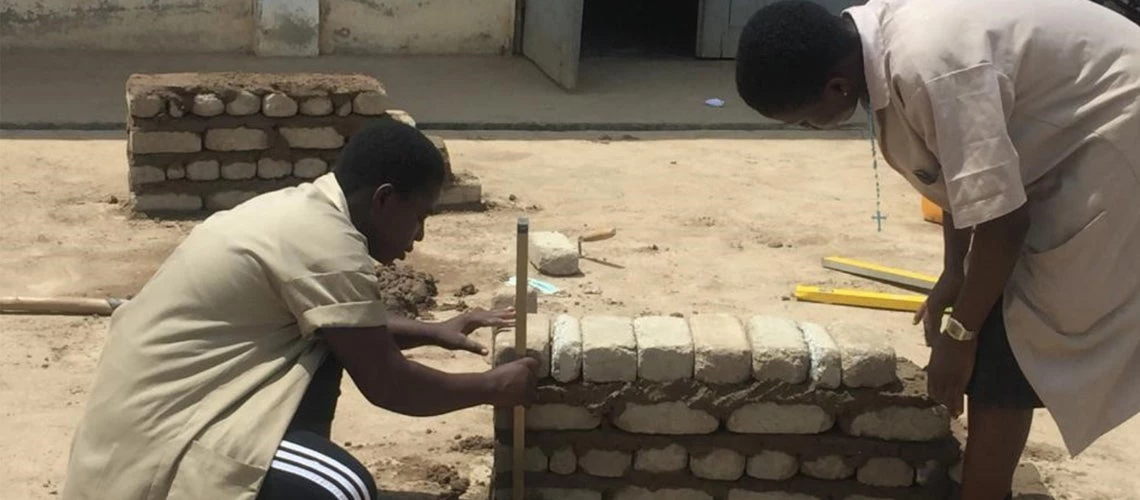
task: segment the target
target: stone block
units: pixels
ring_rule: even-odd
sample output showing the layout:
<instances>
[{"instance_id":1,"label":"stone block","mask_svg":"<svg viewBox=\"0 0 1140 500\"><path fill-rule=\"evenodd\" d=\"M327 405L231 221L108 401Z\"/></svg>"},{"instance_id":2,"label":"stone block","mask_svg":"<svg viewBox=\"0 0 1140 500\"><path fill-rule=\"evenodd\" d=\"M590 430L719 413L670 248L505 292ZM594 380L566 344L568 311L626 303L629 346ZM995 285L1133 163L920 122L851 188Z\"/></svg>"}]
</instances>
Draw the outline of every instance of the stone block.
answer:
<instances>
[{"instance_id":1,"label":"stone block","mask_svg":"<svg viewBox=\"0 0 1140 500\"><path fill-rule=\"evenodd\" d=\"M784 452L771 450L766 450L749 458L745 472L750 476L759 479L777 481L789 480L799 472L799 463L796 457Z\"/></svg>"},{"instance_id":2,"label":"stone block","mask_svg":"<svg viewBox=\"0 0 1140 500\"><path fill-rule=\"evenodd\" d=\"M694 377L699 381L711 384L732 384L744 382L752 377L752 364L750 347L746 332L738 318L727 314L700 314L689 317L689 322L694 348Z\"/></svg>"},{"instance_id":3,"label":"stone block","mask_svg":"<svg viewBox=\"0 0 1140 500\"><path fill-rule=\"evenodd\" d=\"M551 488L539 488L535 490L540 500L602 500L602 496L601 492L591 490L583 489Z\"/></svg>"},{"instance_id":4,"label":"stone block","mask_svg":"<svg viewBox=\"0 0 1140 500\"><path fill-rule=\"evenodd\" d=\"M299 106L299 110L302 115L313 116L324 116L332 114L333 110L333 104L331 99L326 96L315 96L303 100Z\"/></svg>"},{"instance_id":5,"label":"stone block","mask_svg":"<svg viewBox=\"0 0 1140 500\"><path fill-rule=\"evenodd\" d=\"M352 102L352 109L354 113L362 115L376 116L384 114L390 106L388 97L384 91L367 91L356 94Z\"/></svg>"},{"instance_id":6,"label":"stone block","mask_svg":"<svg viewBox=\"0 0 1140 500\"><path fill-rule=\"evenodd\" d=\"M580 323L582 338L582 369L583 379L587 382L631 382L636 380L637 370L636 342L630 318L602 315L584 316Z\"/></svg>"},{"instance_id":7,"label":"stone block","mask_svg":"<svg viewBox=\"0 0 1140 500\"><path fill-rule=\"evenodd\" d=\"M186 172L187 178L193 181L209 181L218 179L220 176L220 166L218 161L214 160L204 160L189 163L186 167Z\"/></svg>"},{"instance_id":8,"label":"stone block","mask_svg":"<svg viewBox=\"0 0 1140 500\"><path fill-rule=\"evenodd\" d=\"M293 166L291 162L284 160L278 160L271 158L263 158L258 160L257 167L257 177L264 179L276 179L286 177L292 174Z\"/></svg>"},{"instance_id":9,"label":"stone block","mask_svg":"<svg viewBox=\"0 0 1140 500\"><path fill-rule=\"evenodd\" d=\"M515 285L504 285L492 296L491 305L491 310L497 310L515 307L515 295L516 289ZM538 290L533 287L528 287L527 306L527 312L532 313L537 313L538 295Z\"/></svg>"},{"instance_id":10,"label":"stone block","mask_svg":"<svg viewBox=\"0 0 1140 500\"><path fill-rule=\"evenodd\" d=\"M265 95L262 100L262 112L265 116L272 117L287 117L296 115L298 111L298 105L296 101L284 93L274 92Z\"/></svg>"},{"instance_id":11,"label":"stone block","mask_svg":"<svg viewBox=\"0 0 1140 500\"><path fill-rule=\"evenodd\" d=\"M856 471L850 460L844 457L837 455L827 455L811 460L802 462L800 469L803 474L807 476L825 480L841 480L850 478Z\"/></svg>"},{"instance_id":12,"label":"stone block","mask_svg":"<svg viewBox=\"0 0 1140 500\"><path fill-rule=\"evenodd\" d=\"M226 210L231 209L252 198L256 197L259 193L251 191L223 191L208 195L206 198L206 208L210 210Z\"/></svg>"},{"instance_id":13,"label":"stone block","mask_svg":"<svg viewBox=\"0 0 1140 500\"><path fill-rule=\"evenodd\" d=\"M634 461L634 470L653 473L666 473L684 470L688 466L689 457L686 449L676 444L671 444L663 448L639 449L636 453Z\"/></svg>"},{"instance_id":14,"label":"stone block","mask_svg":"<svg viewBox=\"0 0 1140 500\"><path fill-rule=\"evenodd\" d=\"M807 380L810 363L810 355L802 333L795 322L788 319L766 316L753 316L748 321L747 332L751 348L753 376L759 382L777 381L792 384L798 384Z\"/></svg>"},{"instance_id":15,"label":"stone block","mask_svg":"<svg viewBox=\"0 0 1140 500\"><path fill-rule=\"evenodd\" d=\"M579 255L577 246L567 237L561 233L549 231L531 232L529 239L529 249L528 254L530 262L543 274L554 276L569 276L576 275L580 272L578 262Z\"/></svg>"},{"instance_id":16,"label":"stone block","mask_svg":"<svg viewBox=\"0 0 1140 500\"><path fill-rule=\"evenodd\" d=\"M167 179L165 170L157 167L149 166L129 167L129 180L131 185L137 185L162 182Z\"/></svg>"},{"instance_id":17,"label":"stone block","mask_svg":"<svg viewBox=\"0 0 1140 500\"><path fill-rule=\"evenodd\" d=\"M193 104L191 109L194 114L203 117L212 117L222 114L225 110L225 104L216 94L210 93L201 94L195 95Z\"/></svg>"},{"instance_id":18,"label":"stone block","mask_svg":"<svg viewBox=\"0 0 1140 500\"><path fill-rule=\"evenodd\" d=\"M526 414L527 428L535 430L588 430L598 428L602 419L586 408L557 403L552 404L539 404L533 405L527 409Z\"/></svg>"},{"instance_id":19,"label":"stone block","mask_svg":"<svg viewBox=\"0 0 1140 500\"><path fill-rule=\"evenodd\" d=\"M678 489L665 488L652 490L635 486L628 486L619 490L613 495L612 500L714 500L713 496L703 491L694 489L686 489L682 488Z\"/></svg>"},{"instance_id":20,"label":"stone block","mask_svg":"<svg viewBox=\"0 0 1140 500\"><path fill-rule=\"evenodd\" d=\"M438 211L459 210L470 210L482 208L482 190L481 185L476 177L467 173L462 173L455 177L453 182L444 186L434 208Z\"/></svg>"},{"instance_id":21,"label":"stone block","mask_svg":"<svg viewBox=\"0 0 1140 500\"><path fill-rule=\"evenodd\" d=\"M213 151L245 151L264 150L269 148L268 136L264 130L240 127L229 129L211 129L206 131L205 140L206 148Z\"/></svg>"},{"instance_id":22,"label":"stone block","mask_svg":"<svg viewBox=\"0 0 1140 500\"><path fill-rule=\"evenodd\" d=\"M339 106L336 111L337 116L345 117L352 114L352 102L348 101Z\"/></svg>"},{"instance_id":23,"label":"stone block","mask_svg":"<svg viewBox=\"0 0 1140 500\"><path fill-rule=\"evenodd\" d=\"M859 482L868 485L884 487L908 487L913 484L915 477L915 470L906 462L897 458L891 457L887 458L871 458L862 466L858 469L856 477Z\"/></svg>"},{"instance_id":24,"label":"stone block","mask_svg":"<svg viewBox=\"0 0 1140 500\"><path fill-rule=\"evenodd\" d=\"M833 389L840 387L842 371L842 361L838 346L824 327L814 323L800 323L800 328L802 332L810 354L810 377L814 386L821 388Z\"/></svg>"},{"instance_id":25,"label":"stone block","mask_svg":"<svg viewBox=\"0 0 1140 500\"><path fill-rule=\"evenodd\" d=\"M557 474L564 475L568 475L574 473L577 469L577 457L574 451L571 447L567 446L554 451L549 458L549 470Z\"/></svg>"},{"instance_id":26,"label":"stone block","mask_svg":"<svg viewBox=\"0 0 1140 500\"><path fill-rule=\"evenodd\" d=\"M693 342L687 322L682 318L667 316L645 316L634 319L633 324L637 348L638 366L638 378L658 382L665 382L693 378Z\"/></svg>"},{"instance_id":27,"label":"stone block","mask_svg":"<svg viewBox=\"0 0 1140 500\"><path fill-rule=\"evenodd\" d=\"M180 100L175 99L168 102L167 111L168 115L173 118L180 118L184 116L185 112L183 105Z\"/></svg>"},{"instance_id":28,"label":"stone block","mask_svg":"<svg viewBox=\"0 0 1140 500\"><path fill-rule=\"evenodd\" d=\"M237 116L246 116L256 114L261 110L262 101L260 97L246 90L242 90L237 93L230 102L226 104L226 110L227 114Z\"/></svg>"},{"instance_id":29,"label":"stone block","mask_svg":"<svg viewBox=\"0 0 1140 500\"><path fill-rule=\"evenodd\" d=\"M582 338L580 323L576 317L566 314L560 314L553 319L551 333L551 376L559 382L568 383L579 379L581 374Z\"/></svg>"},{"instance_id":30,"label":"stone block","mask_svg":"<svg viewBox=\"0 0 1140 500\"><path fill-rule=\"evenodd\" d=\"M165 102L162 98L156 95L133 95L128 92L127 99L129 113L133 116L139 118L151 118L166 110Z\"/></svg>"},{"instance_id":31,"label":"stone block","mask_svg":"<svg viewBox=\"0 0 1140 500\"><path fill-rule=\"evenodd\" d=\"M343 136L333 127L283 127L278 130L285 139L291 148L308 149L337 149L344 146L345 140Z\"/></svg>"},{"instance_id":32,"label":"stone block","mask_svg":"<svg viewBox=\"0 0 1140 500\"><path fill-rule=\"evenodd\" d=\"M186 178L186 172L185 167L181 164L176 164L169 166L166 170L166 175L167 179L172 180L180 180Z\"/></svg>"},{"instance_id":33,"label":"stone block","mask_svg":"<svg viewBox=\"0 0 1140 500\"><path fill-rule=\"evenodd\" d=\"M550 376L550 320L548 316L537 314L527 314L526 356L532 357L539 361L538 378L544 378ZM516 350L515 341L516 328L504 328L494 333L494 352L493 363L497 366L519 358L519 354Z\"/></svg>"},{"instance_id":34,"label":"stone block","mask_svg":"<svg viewBox=\"0 0 1140 500\"><path fill-rule=\"evenodd\" d=\"M683 402L677 401L643 405L635 403L628 403L623 411L615 418L614 423L617 427L628 432L644 434L682 435L691 434L707 434L716 431L719 426L719 420L707 412L690 408Z\"/></svg>"},{"instance_id":35,"label":"stone block","mask_svg":"<svg viewBox=\"0 0 1140 500\"><path fill-rule=\"evenodd\" d=\"M726 500L823 500L816 496L807 494L776 491L765 491L761 492L738 489L731 489Z\"/></svg>"},{"instance_id":36,"label":"stone block","mask_svg":"<svg viewBox=\"0 0 1140 500\"><path fill-rule=\"evenodd\" d=\"M294 176L304 179L314 179L320 177L328 172L328 165L325 161L318 158L304 158L297 161L293 167L293 172Z\"/></svg>"},{"instance_id":37,"label":"stone block","mask_svg":"<svg viewBox=\"0 0 1140 500\"><path fill-rule=\"evenodd\" d=\"M173 193L164 193L162 194L143 194L135 195L135 209L142 212L178 212L197 211L202 209L203 205L203 200L198 196L189 194Z\"/></svg>"},{"instance_id":38,"label":"stone block","mask_svg":"<svg viewBox=\"0 0 1140 500\"><path fill-rule=\"evenodd\" d=\"M631 466L631 454L626 452L613 450L599 450L595 449L586 451L579 459L579 466L583 472L593 476L604 477L622 477L628 472Z\"/></svg>"},{"instance_id":39,"label":"stone block","mask_svg":"<svg viewBox=\"0 0 1140 500\"><path fill-rule=\"evenodd\" d=\"M152 132L130 131L129 136L129 148L132 154L181 153L191 153L201 151L202 147L202 140L198 134L191 132Z\"/></svg>"},{"instance_id":40,"label":"stone block","mask_svg":"<svg viewBox=\"0 0 1140 500\"><path fill-rule=\"evenodd\" d=\"M746 404L731 414L727 422L728 430L739 433L762 434L816 434L824 432L832 428L835 422L834 417L822 408L814 405L794 404L782 404L767 402Z\"/></svg>"},{"instance_id":41,"label":"stone block","mask_svg":"<svg viewBox=\"0 0 1140 500\"><path fill-rule=\"evenodd\" d=\"M319 55L320 25L320 0L254 0L254 53L259 56L282 56L303 57Z\"/></svg>"},{"instance_id":42,"label":"stone block","mask_svg":"<svg viewBox=\"0 0 1140 500\"><path fill-rule=\"evenodd\" d=\"M257 170L257 165L250 162L235 162L221 166L221 178L228 180L241 180L250 179L256 176Z\"/></svg>"},{"instance_id":43,"label":"stone block","mask_svg":"<svg viewBox=\"0 0 1140 500\"><path fill-rule=\"evenodd\" d=\"M840 423L846 433L855 437L864 437L902 441L931 441L950 435L950 415L944 406L933 406L925 408L905 407L887 407L864 412Z\"/></svg>"},{"instance_id":44,"label":"stone block","mask_svg":"<svg viewBox=\"0 0 1140 500\"><path fill-rule=\"evenodd\" d=\"M705 479L724 481L734 481L740 479L744 474L746 463L745 457L737 451L726 449L718 449L702 455L693 455L690 459L690 468L694 476Z\"/></svg>"},{"instance_id":45,"label":"stone block","mask_svg":"<svg viewBox=\"0 0 1140 500\"><path fill-rule=\"evenodd\" d=\"M410 114L403 110L394 109L386 110L386 114L393 119L400 122L413 127L417 127L416 122Z\"/></svg>"},{"instance_id":46,"label":"stone block","mask_svg":"<svg viewBox=\"0 0 1140 500\"><path fill-rule=\"evenodd\" d=\"M525 469L528 472L543 472L548 470L548 459L542 450L536 447L527 447L524 453ZM496 444L494 455L495 453L494 461L496 469L503 472L513 471L513 447L506 445L502 445Z\"/></svg>"},{"instance_id":47,"label":"stone block","mask_svg":"<svg viewBox=\"0 0 1140 500\"><path fill-rule=\"evenodd\" d=\"M886 339L886 335L859 324L847 322L839 322L831 325L828 329L840 350L842 363L842 385L849 387L879 387L896 381L896 359L895 352Z\"/></svg>"}]
</instances>

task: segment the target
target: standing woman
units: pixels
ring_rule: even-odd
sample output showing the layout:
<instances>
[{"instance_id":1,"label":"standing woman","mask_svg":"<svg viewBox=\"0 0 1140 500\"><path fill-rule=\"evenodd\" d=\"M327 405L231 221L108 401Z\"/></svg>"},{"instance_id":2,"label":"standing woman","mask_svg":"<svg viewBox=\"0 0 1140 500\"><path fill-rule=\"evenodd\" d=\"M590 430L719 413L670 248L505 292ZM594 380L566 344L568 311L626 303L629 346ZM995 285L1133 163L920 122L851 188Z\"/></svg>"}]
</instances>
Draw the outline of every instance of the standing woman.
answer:
<instances>
[{"instance_id":1,"label":"standing woman","mask_svg":"<svg viewBox=\"0 0 1140 500\"><path fill-rule=\"evenodd\" d=\"M1034 408L1048 407L1074 456L1140 410L1140 27L1089 0L872 0L837 17L811 1L787 0L760 9L743 30L737 60L737 89L748 105L769 118L814 128L831 128L849 119L861 104L870 117L884 158L919 192L944 209L944 271L919 314L932 350L927 369L930 395L958 415L964 410L963 394L970 396L962 497L976 500L1009 498L1013 473L1026 443Z\"/></svg>"}]
</instances>

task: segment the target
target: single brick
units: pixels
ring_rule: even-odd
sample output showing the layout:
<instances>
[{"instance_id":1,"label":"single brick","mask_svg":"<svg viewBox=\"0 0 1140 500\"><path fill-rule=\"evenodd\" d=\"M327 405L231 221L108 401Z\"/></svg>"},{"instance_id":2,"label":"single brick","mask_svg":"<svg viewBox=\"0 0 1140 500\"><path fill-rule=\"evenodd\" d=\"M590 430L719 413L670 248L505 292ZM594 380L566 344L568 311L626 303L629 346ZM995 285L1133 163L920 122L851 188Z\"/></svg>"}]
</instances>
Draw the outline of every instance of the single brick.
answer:
<instances>
[{"instance_id":1,"label":"single brick","mask_svg":"<svg viewBox=\"0 0 1140 500\"><path fill-rule=\"evenodd\" d=\"M385 92L381 91L367 91L357 94L354 98L352 104L352 109L355 114L374 116L384 114L389 107L389 101Z\"/></svg>"},{"instance_id":2,"label":"single brick","mask_svg":"<svg viewBox=\"0 0 1140 500\"><path fill-rule=\"evenodd\" d=\"M130 152L134 154L175 153L191 153L201 151L202 147L201 137L197 134L192 132L149 132L131 131L129 135L130 147Z\"/></svg>"},{"instance_id":3,"label":"single brick","mask_svg":"<svg viewBox=\"0 0 1140 500\"><path fill-rule=\"evenodd\" d=\"M831 389L838 388L841 382L842 368L842 361L838 346L824 327L814 323L800 323L800 327L809 350L811 365L810 373L812 382L816 387Z\"/></svg>"},{"instance_id":4,"label":"single brick","mask_svg":"<svg viewBox=\"0 0 1140 500\"><path fill-rule=\"evenodd\" d=\"M164 169L151 166L138 166L129 168L129 178L130 184L135 185L162 182L167 179L167 175Z\"/></svg>"},{"instance_id":5,"label":"single brick","mask_svg":"<svg viewBox=\"0 0 1140 500\"><path fill-rule=\"evenodd\" d=\"M713 500L713 496L706 492L694 489L661 489L651 490L635 486L628 486L619 490L613 495L612 500Z\"/></svg>"},{"instance_id":6,"label":"single brick","mask_svg":"<svg viewBox=\"0 0 1140 500\"><path fill-rule=\"evenodd\" d=\"M822 500L821 498L811 495L799 493L793 493L777 491L768 491L760 492L737 489L733 489L728 493L727 500Z\"/></svg>"},{"instance_id":7,"label":"single brick","mask_svg":"<svg viewBox=\"0 0 1140 500\"><path fill-rule=\"evenodd\" d=\"M525 470L529 472L545 472L548 468L548 459L542 450L536 447L527 447L524 453ZM494 461L496 469L504 472L513 470L513 451L512 446L496 444Z\"/></svg>"},{"instance_id":8,"label":"single brick","mask_svg":"<svg viewBox=\"0 0 1140 500\"><path fill-rule=\"evenodd\" d=\"M291 148L308 149L335 149L343 147L345 140L343 136L332 127L305 127L301 128L283 127L278 130L285 138Z\"/></svg>"},{"instance_id":9,"label":"single brick","mask_svg":"<svg viewBox=\"0 0 1140 500\"><path fill-rule=\"evenodd\" d=\"M637 347L638 367L638 378L646 380L664 382L692 378L694 361L693 348L693 340L690 334L688 324L685 319L668 316L646 316L634 319L633 324Z\"/></svg>"},{"instance_id":10,"label":"single brick","mask_svg":"<svg viewBox=\"0 0 1140 500\"><path fill-rule=\"evenodd\" d=\"M436 207L460 207L479 206L482 201L482 190L481 185L478 180L471 177L457 177L455 181L444 186L437 201Z\"/></svg>"},{"instance_id":11,"label":"single brick","mask_svg":"<svg viewBox=\"0 0 1140 500\"><path fill-rule=\"evenodd\" d=\"M186 170L187 178L193 181L209 181L218 179L220 176L220 166L218 161L214 160L205 160L203 161L196 161L191 163L186 166Z\"/></svg>"},{"instance_id":12,"label":"single brick","mask_svg":"<svg viewBox=\"0 0 1140 500\"><path fill-rule=\"evenodd\" d=\"M328 165L325 161L318 158L304 158L297 161L294 165L293 172L294 176L305 179L314 179L320 177L328 172Z\"/></svg>"},{"instance_id":13,"label":"single brick","mask_svg":"<svg viewBox=\"0 0 1140 500\"><path fill-rule=\"evenodd\" d=\"M264 130L241 127L230 129L211 129L206 131L205 140L206 148L213 151L248 151L269 149L268 136Z\"/></svg>"},{"instance_id":14,"label":"single brick","mask_svg":"<svg viewBox=\"0 0 1140 500\"><path fill-rule=\"evenodd\" d=\"M574 473L577 469L577 457L574 451L571 447L567 446L554 451L550 456L549 461L549 470L557 474L564 475L568 475Z\"/></svg>"},{"instance_id":15,"label":"single brick","mask_svg":"<svg viewBox=\"0 0 1140 500\"><path fill-rule=\"evenodd\" d=\"M750 347L746 332L738 318L727 314L700 314L688 318L694 346L694 375L697 380L711 384L732 384L744 382L752 377L752 364Z\"/></svg>"},{"instance_id":16,"label":"single brick","mask_svg":"<svg viewBox=\"0 0 1140 500\"><path fill-rule=\"evenodd\" d=\"M248 91L242 90L235 95L233 99L226 106L226 112L231 115L238 116L244 116L256 114L261 110L261 99L256 95Z\"/></svg>"},{"instance_id":17,"label":"single brick","mask_svg":"<svg viewBox=\"0 0 1140 500\"><path fill-rule=\"evenodd\" d=\"M255 177L257 170L257 165L250 162L235 162L221 166L221 178L228 180L243 180Z\"/></svg>"},{"instance_id":18,"label":"single brick","mask_svg":"<svg viewBox=\"0 0 1140 500\"><path fill-rule=\"evenodd\" d=\"M639 449L636 453L634 461L634 468L639 471L655 473L663 473L681 471L687 467L689 460L687 450L678 444L671 444L663 448Z\"/></svg>"},{"instance_id":19,"label":"single brick","mask_svg":"<svg viewBox=\"0 0 1140 500\"><path fill-rule=\"evenodd\" d=\"M386 110L386 114L393 119L408 125L412 127L417 127L416 122L410 114L403 110L391 109Z\"/></svg>"},{"instance_id":20,"label":"single brick","mask_svg":"<svg viewBox=\"0 0 1140 500\"><path fill-rule=\"evenodd\" d=\"M694 476L705 479L724 481L734 481L739 479L743 476L746 464L746 459L741 453L727 449L717 449L703 455L693 455L690 459L690 468Z\"/></svg>"},{"instance_id":21,"label":"single brick","mask_svg":"<svg viewBox=\"0 0 1140 500\"><path fill-rule=\"evenodd\" d=\"M849 459L836 455L827 455L808 461L802 463L800 469L803 474L813 478L828 480L841 480L849 478L856 472Z\"/></svg>"},{"instance_id":22,"label":"single brick","mask_svg":"<svg viewBox=\"0 0 1140 500\"><path fill-rule=\"evenodd\" d=\"M196 115L203 117L211 117L219 115L225 111L225 103L215 94L209 93L195 95L192 107L192 112Z\"/></svg>"},{"instance_id":23,"label":"single brick","mask_svg":"<svg viewBox=\"0 0 1140 500\"><path fill-rule=\"evenodd\" d=\"M582 367L583 379L587 382L631 382L636 380L637 369L636 343L631 320L624 317L598 315L583 317L580 322L582 337Z\"/></svg>"},{"instance_id":24,"label":"single brick","mask_svg":"<svg viewBox=\"0 0 1140 500\"><path fill-rule=\"evenodd\" d=\"M262 111L265 116L272 117L287 117L296 115L298 111L298 106L295 100L284 94L279 92L276 92L265 95L262 101Z\"/></svg>"},{"instance_id":25,"label":"single brick","mask_svg":"<svg viewBox=\"0 0 1140 500\"><path fill-rule=\"evenodd\" d=\"M271 158L263 158L258 160L257 167L257 176L264 179L276 179L286 177L292 174L293 166L291 162L284 160L278 160Z\"/></svg>"},{"instance_id":26,"label":"single brick","mask_svg":"<svg viewBox=\"0 0 1140 500\"><path fill-rule=\"evenodd\" d=\"M915 479L915 470L903 460L891 457L892 458L871 458L857 470L857 480L861 483L874 486L887 487L908 487L912 485Z\"/></svg>"},{"instance_id":27,"label":"single brick","mask_svg":"<svg viewBox=\"0 0 1140 500\"><path fill-rule=\"evenodd\" d=\"M601 492L591 490L583 489L549 488L536 488L537 496L542 500L602 500L602 496Z\"/></svg>"},{"instance_id":28,"label":"single brick","mask_svg":"<svg viewBox=\"0 0 1140 500\"><path fill-rule=\"evenodd\" d=\"M580 273L578 261L579 255L577 246L561 233L548 231L532 232L529 238L529 260L541 273L552 276L567 276L576 275Z\"/></svg>"},{"instance_id":29,"label":"single brick","mask_svg":"<svg viewBox=\"0 0 1140 500\"><path fill-rule=\"evenodd\" d=\"M260 193L249 191L223 191L208 195L206 199L206 208L212 210L226 210L231 209L252 198L256 197Z\"/></svg>"},{"instance_id":30,"label":"single brick","mask_svg":"<svg viewBox=\"0 0 1140 500\"><path fill-rule=\"evenodd\" d=\"M179 118L183 117L186 111L183 105L180 100L175 99L168 102L167 111L168 115L174 118Z\"/></svg>"},{"instance_id":31,"label":"single brick","mask_svg":"<svg viewBox=\"0 0 1140 500\"><path fill-rule=\"evenodd\" d=\"M896 359L895 352L886 339L886 335L872 330L864 325L847 322L840 322L834 324L828 329L840 350L842 362L842 385L849 387L879 387L896 381Z\"/></svg>"},{"instance_id":32,"label":"single brick","mask_svg":"<svg viewBox=\"0 0 1140 500\"><path fill-rule=\"evenodd\" d=\"M728 430L739 433L762 434L818 434L831 429L835 421L833 416L820 407L811 405L762 402L748 404L738 409L731 414L727 422Z\"/></svg>"},{"instance_id":33,"label":"single brick","mask_svg":"<svg viewBox=\"0 0 1140 500\"><path fill-rule=\"evenodd\" d=\"M579 467L586 473L590 475L602 477L622 477L628 472L631 466L631 455L627 452L612 450L599 450L595 449L586 451L579 459Z\"/></svg>"},{"instance_id":34,"label":"single brick","mask_svg":"<svg viewBox=\"0 0 1140 500\"><path fill-rule=\"evenodd\" d=\"M153 117L165 110L165 102L161 97L154 95L133 95L128 93L127 98L129 111L132 116L140 118L148 118Z\"/></svg>"},{"instance_id":35,"label":"single brick","mask_svg":"<svg viewBox=\"0 0 1140 500\"><path fill-rule=\"evenodd\" d=\"M497 310L515 307L515 295L516 289L514 285L503 285L493 296L491 302L491 310ZM535 287L528 287L527 306L527 312L532 313L537 313L538 291Z\"/></svg>"},{"instance_id":36,"label":"single brick","mask_svg":"<svg viewBox=\"0 0 1140 500\"><path fill-rule=\"evenodd\" d=\"M802 333L795 322L787 319L767 316L753 316L748 320L747 332L751 347L753 376L758 382L777 381L792 384L797 384L806 381L810 364L810 355Z\"/></svg>"},{"instance_id":37,"label":"single brick","mask_svg":"<svg viewBox=\"0 0 1140 500\"><path fill-rule=\"evenodd\" d=\"M548 316L537 314L527 314L526 355L539 361L538 378L548 377L550 373L550 320ZM515 348L515 328L504 328L494 333L494 352L493 361L495 366L500 365L519 358L519 354Z\"/></svg>"},{"instance_id":38,"label":"single brick","mask_svg":"<svg viewBox=\"0 0 1140 500\"><path fill-rule=\"evenodd\" d=\"M325 96L316 96L308 98L301 102L299 110L302 115L313 116L324 116L333 113L333 104L330 98Z\"/></svg>"},{"instance_id":39,"label":"single brick","mask_svg":"<svg viewBox=\"0 0 1140 500\"><path fill-rule=\"evenodd\" d=\"M144 212L157 211L197 211L202 209L203 203L201 197L195 195L174 193L165 193L163 194L141 194L135 196L135 206L136 210Z\"/></svg>"},{"instance_id":40,"label":"single brick","mask_svg":"<svg viewBox=\"0 0 1140 500\"><path fill-rule=\"evenodd\" d=\"M887 407L864 412L849 420L842 421L841 426L846 433L852 436L904 441L931 441L950 435L950 415L944 406L933 406L925 408L905 407Z\"/></svg>"},{"instance_id":41,"label":"single brick","mask_svg":"<svg viewBox=\"0 0 1140 500\"><path fill-rule=\"evenodd\" d=\"M647 434L682 435L689 434L707 434L715 431L719 426L719 420L707 412L690 408L683 402L677 401L643 405L635 403L628 403L625 408L615 419L614 424L619 428L628 432Z\"/></svg>"},{"instance_id":42,"label":"single brick","mask_svg":"<svg viewBox=\"0 0 1140 500\"><path fill-rule=\"evenodd\" d=\"M186 172L185 167L181 164L173 164L166 169L166 175L167 179L172 180L178 180L186 178Z\"/></svg>"},{"instance_id":43,"label":"single brick","mask_svg":"<svg viewBox=\"0 0 1140 500\"><path fill-rule=\"evenodd\" d=\"M601 418L585 408L556 403L554 404L543 404L533 405L527 409L526 414L527 428L535 430L588 430L597 428L600 424Z\"/></svg>"},{"instance_id":44,"label":"single brick","mask_svg":"<svg viewBox=\"0 0 1140 500\"><path fill-rule=\"evenodd\" d=\"M579 321L576 317L566 314L559 314L552 323L551 342L551 376L559 382L568 383L579 379L581 372L582 344L582 335Z\"/></svg>"},{"instance_id":45,"label":"single brick","mask_svg":"<svg viewBox=\"0 0 1140 500\"><path fill-rule=\"evenodd\" d=\"M799 472L799 463L795 457L787 453L771 450L766 450L749 458L746 471L749 476L760 479L778 481L790 479Z\"/></svg>"},{"instance_id":46,"label":"single brick","mask_svg":"<svg viewBox=\"0 0 1140 500\"><path fill-rule=\"evenodd\" d=\"M337 108L336 114L339 116L344 117L352 114L352 101L347 101Z\"/></svg>"}]
</instances>

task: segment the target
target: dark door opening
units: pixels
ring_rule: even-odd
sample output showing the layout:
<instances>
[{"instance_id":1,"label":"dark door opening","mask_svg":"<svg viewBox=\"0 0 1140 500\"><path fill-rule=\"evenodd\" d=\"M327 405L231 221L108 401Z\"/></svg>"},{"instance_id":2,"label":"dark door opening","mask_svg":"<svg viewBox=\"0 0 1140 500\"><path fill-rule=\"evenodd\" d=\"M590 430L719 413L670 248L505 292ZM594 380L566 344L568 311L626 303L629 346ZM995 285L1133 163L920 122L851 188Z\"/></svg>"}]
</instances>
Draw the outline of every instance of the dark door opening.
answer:
<instances>
[{"instance_id":1,"label":"dark door opening","mask_svg":"<svg viewBox=\"0 0 1140 500\"><path fill-rule=\"evenodd\" d=\"M581 48L581 57L696 57L700 0L584 0Z\"/></svg>"}]
</instances>

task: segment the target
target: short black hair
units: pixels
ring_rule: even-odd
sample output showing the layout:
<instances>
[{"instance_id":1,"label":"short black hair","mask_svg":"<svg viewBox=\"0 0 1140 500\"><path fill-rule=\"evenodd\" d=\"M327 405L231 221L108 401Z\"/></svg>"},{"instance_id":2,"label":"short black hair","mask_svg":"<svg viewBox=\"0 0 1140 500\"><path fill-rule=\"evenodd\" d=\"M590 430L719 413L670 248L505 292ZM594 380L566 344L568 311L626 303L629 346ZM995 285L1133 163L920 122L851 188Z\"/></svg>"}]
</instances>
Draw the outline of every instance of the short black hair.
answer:
<instances>
[{"instance_id":1,"label":"short black hair","mask_svg":"<svg viewBox=\"0 0 1140 500\"><path fill-rule=\"evenodd\" d=\"M849 28L843 19L833 14L820 4L803 0L785 0L762 7L752 16L743 29L739 41L736 63L736 84L739 95L752 108L766 115L794 110L809 103L821 94L839 62L861 47L858 34Z\"/></svg>"},{"instance_id":2,"label":"short black hair","mask_svg":"<svg viewBox=\"0 0 1140 500\"><path fill-rule=\"evenodd\" d=\"M342 151L334 171L337 181L346 196L364 188L374 189L384 184L391 184L400 194L417 194L429 192L442 186L445 176L445 165L442 155L433 142L416 128L387 116L384 116L369 123L353 134Z\"/></svg>"}]
</instances>

